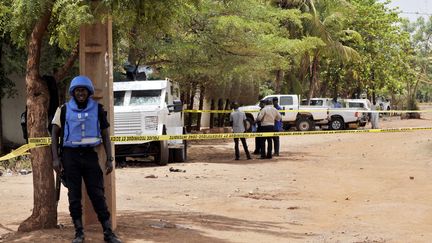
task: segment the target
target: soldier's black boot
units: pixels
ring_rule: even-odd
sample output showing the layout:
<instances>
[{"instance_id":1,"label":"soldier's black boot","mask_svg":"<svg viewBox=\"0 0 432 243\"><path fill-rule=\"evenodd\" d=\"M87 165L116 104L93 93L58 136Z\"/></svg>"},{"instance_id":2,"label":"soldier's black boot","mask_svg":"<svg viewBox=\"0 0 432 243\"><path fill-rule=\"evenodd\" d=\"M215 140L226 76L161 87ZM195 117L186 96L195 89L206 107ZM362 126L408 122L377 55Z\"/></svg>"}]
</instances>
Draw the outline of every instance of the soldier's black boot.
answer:
<instances>
[{"instance_id":1,"label":"soldier's black boot","mask_svg":"<svg viewBox=\"0 0 432 243\"><path fill-rule=\"evenodd\" d=\"M73 220L74 228L75 226L75 237L72 241L72 243L83 243L85 238L84 236L82 220L80 219L75 219L77 220Z\"/></svg>"},{"instance_id":2,"label":"soldier's black boot","mask_svg":"<svg viewBox=\"0 0 432 243\"><path fill-rule=\"evenodd\" d=\"M104 237L104 241L110 243L122 243L122 241L116 236L112 230L111 222L108 220L102 223Z\"/></svg>"}]
</instances>

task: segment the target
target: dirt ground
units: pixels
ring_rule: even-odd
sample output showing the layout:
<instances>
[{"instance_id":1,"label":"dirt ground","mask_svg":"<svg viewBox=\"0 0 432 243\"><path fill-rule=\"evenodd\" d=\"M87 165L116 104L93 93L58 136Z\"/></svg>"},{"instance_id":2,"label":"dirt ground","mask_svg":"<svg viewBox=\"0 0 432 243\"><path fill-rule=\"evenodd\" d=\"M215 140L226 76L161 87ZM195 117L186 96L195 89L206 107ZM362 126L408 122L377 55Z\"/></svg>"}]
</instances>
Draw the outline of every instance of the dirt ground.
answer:
<instances>
[{"instance_id":1,"label":"dirt ground","mask_svg":"<svg viewBox=\"0 0 432 243\"><path fill-rule=\"evenodd\" d=\"M208 141L190 144L188 163L179 163L161 167L149 165L116 169L118 224L117 232L124 242L330 242L432 242L432 184L430 180L432 173L432 130L406 133L375 133L297 136L281 138L281 156L270 160L234 160L233 142L229 141ZM59 222L65 227L58 229L46 230L23 234L14 234L19 224L32 213L32 175L0 177L0 242L70 242L73 236L73 230L68 213L66 194L63 188L59 210ZM421 120L401 120L397 117L381 119L381 126L385 128L414 127L432 127L432 113L427 113ZM87 242L103 242L100 226L86 229ZM170 166L187 172L169 172ZM250 150L254 148L254 139L248 139Z\"/></svg>"}]
</instances>

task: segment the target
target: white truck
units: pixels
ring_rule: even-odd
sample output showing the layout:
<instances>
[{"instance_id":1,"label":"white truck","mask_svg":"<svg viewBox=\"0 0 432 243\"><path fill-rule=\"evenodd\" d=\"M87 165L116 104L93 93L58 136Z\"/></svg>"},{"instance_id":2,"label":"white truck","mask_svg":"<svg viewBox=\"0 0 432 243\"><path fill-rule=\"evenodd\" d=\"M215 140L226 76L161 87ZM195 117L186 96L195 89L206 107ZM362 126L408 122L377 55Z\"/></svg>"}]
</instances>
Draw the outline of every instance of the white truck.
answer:
<instances>
[{"instance_id":1,"label":"white truck","mask_svg":"<svg viewBox=\"0 0 432 243\"><path fill-rule=\"evenodd\" d=\"M317 107L311 106L301 106L299 102L299 96L290 94L278 94L274 95L270 95L263 98L263 100L271 100L276 97L278 98L279 104L282 108L282 110L287 110L287 112L281 112L284 129L288 129L292 126L295 126L297 130L302 131L314 130L316 123L323 121L327 121L328 117L328 110L324 108ZM259 102L255 105L251 106L244 106L239 108L240 111L245 111L249 124L253 124L260 110Z\"/></svg>"},{"instance_id":2,"label":"white truck","mask_svg":"<svg viewBox=\"0 0 432 243\"><path fill-rule=\"evenodd\" d=\"M368 119L366 111L368 110L365 106L368 104L358 98L358 100L350 99L341 100L339 103L341 104L342 108L333 108L332 99L330 98L312 98L309 103L311 106L320 107L324 109L329 109L329 120L320 122L318 125L328 125L328 128L334 130L341 130L349 128L353 128L364 127L366 124ZM307 104L307 100L302 100L302 104Z\"/></svg>"},{"instance_id":3,"label":"white truck","mask_svg":"<svg viewBox=\"0 0 432 243\"><path fill-rule=\"evenodd\" d=\"M180 135L185 133L184 123L183 106L180 100L180 90L177 84L172 81L168 80L125 81L119 82L114 82L113 88L114 92L114 135L117 136L163 135L167 134L172 135ZM144 157L153 156L156 163L160 165L166 165L169 161L180 162L184 162L187 158L187 146L186 141L180 140L172 140L168 141L136 141L115 142L115 151L116 161L120 163L126 161L126 157Z\"/></svg>"}]
</instances>

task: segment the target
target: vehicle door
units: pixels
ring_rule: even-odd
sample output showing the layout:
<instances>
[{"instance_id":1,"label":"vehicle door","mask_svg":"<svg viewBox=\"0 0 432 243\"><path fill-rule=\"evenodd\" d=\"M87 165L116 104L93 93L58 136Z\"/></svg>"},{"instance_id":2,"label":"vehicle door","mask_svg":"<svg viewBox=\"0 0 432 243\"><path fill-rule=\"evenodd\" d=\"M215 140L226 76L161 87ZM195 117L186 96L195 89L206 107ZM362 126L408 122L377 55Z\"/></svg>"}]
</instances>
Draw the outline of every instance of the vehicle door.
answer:
<instances>
[{"instance_id":1,"label":"vehicle door","mask_svg":"<svg viewBox=\"0 0 432 243\"><path fill-rule=\"evenodd\" d=\"M279 98L279 104L282 108L282 110L286 110L288 112L282 112L283 122L284 121L292 121L296 120L297 113L299 113L295 111L298 110L298 99L296 96L290 95L281 95ZM296 100L293 99L296 98Z\"/></svg>"}]
</instances>

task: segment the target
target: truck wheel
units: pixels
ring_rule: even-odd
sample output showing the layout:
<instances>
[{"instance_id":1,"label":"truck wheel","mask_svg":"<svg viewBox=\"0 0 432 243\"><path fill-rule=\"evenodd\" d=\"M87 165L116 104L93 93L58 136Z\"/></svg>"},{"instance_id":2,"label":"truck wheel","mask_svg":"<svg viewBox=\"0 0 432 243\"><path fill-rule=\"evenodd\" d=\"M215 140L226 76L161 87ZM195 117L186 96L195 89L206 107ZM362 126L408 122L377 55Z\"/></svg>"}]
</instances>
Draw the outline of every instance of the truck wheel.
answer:
<instances>
[{"instance_id":1,"label":"truck wheel","mask_svg":"<svg viewBox=\"0 0 432 243\"><path fill-rule=\"evenodd\" d=\"M289 131L291 128L291 124L285 123L283 123L283 130L285 131Z\"/></svg>"},{"instance_id":2,"label":"truck wheel","mask_svg":"<svg viewBox=\"0 0 432 243\"><path fill-rule=\"evenodd\" d=\"M254 121L251 117L247 117L246 122L246 126L245 128L246 132L252 132L252 126L254 125Z\"/></svg>"},{"instance_id":3,"label":"truck wheel","mask_svg":"<svg viewBox=\"0 0 432 243\"><path fill-rule=\"evenodd\" d=\"M173 161L176 162L185 162L187 159L187 142L188 141L184 140L184 148L180 149L174 149L173 154Z\"/></svg>"},{"instance_id":4,"label":"truck wheel","mask_svg":"<svg viewBox=\"0 0 432 243\"><path fill-rule=\"evenodd\" d=\"M155 158L155 163L162 166L167 165L169 160L169 155L168 142L166 141L160 141L160 144L158 154L156 154L154 158Z\"/></svg>"},{"instance_id":5,"label":"truck wheel","mask_svg":"<svg viewBox=\"0 0 432 243\"><path fill-rule=\"evenodd\" d=\"M298 131L310 131L315 129L315 127L314 122L310 119L306 117L299 117L296 122L296 127Z\"/></svg>"},{"instance_id":6,"label":"truck wheel","mask_svg":"<svg viewBox=\"0 0 432 243\"><path fill-rule=\"evenodd\" d=\"M345 126L343 119L339 117L334 117L336 118L332 118L332 119L329 126L331 128L329 129L336 130L342 130L346 127Z\"/></svg>"}]
</instances>

